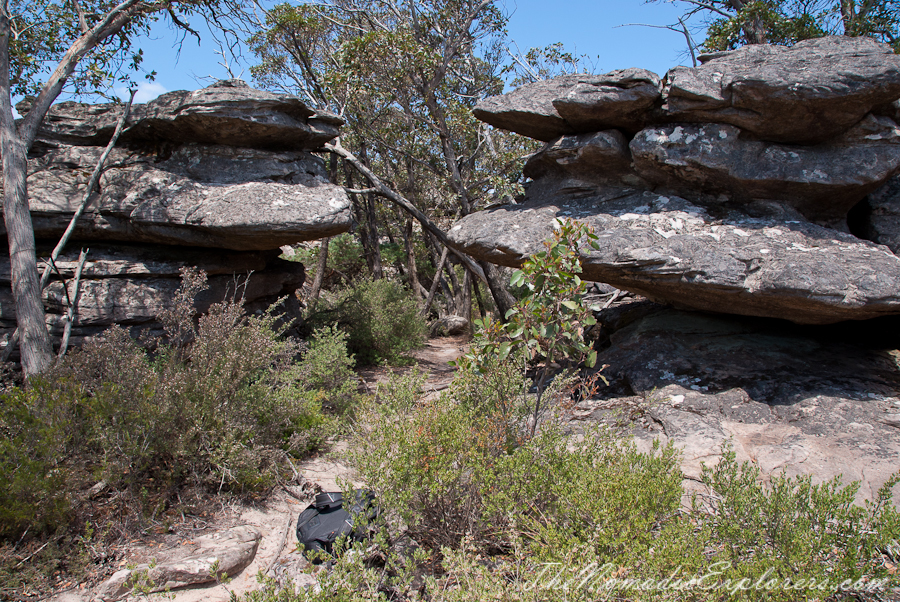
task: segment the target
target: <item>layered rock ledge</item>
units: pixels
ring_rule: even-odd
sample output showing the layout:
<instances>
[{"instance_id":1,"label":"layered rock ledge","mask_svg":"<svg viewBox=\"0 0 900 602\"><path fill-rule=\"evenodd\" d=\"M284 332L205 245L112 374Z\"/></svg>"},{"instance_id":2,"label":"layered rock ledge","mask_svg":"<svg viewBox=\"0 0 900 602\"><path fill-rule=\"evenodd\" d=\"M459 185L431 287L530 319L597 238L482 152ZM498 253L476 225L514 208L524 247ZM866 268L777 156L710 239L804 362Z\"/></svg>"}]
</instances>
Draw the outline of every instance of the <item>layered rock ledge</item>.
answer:
<instances>
[{"instance_id":1,"label":"layered rock ledge","mask_svg":"<svg viewBox=\"0 0 900 602\"><path fill-rule=\"evenodd\" d=\"M211 304L239 292L250 309L260 309L279 298L287 297L286 311L296 314L299 308L293 294L304 282L303 265L278 259L281 246L338 234L350 228L350 201L342 188L329 183L323 160L310 152L337 135L342 121L337 116L309 109L298 98L256 90L237 80L225 80L202 90L170 92L144 105L135 105L85 212L79 220L65 254L57 263L58 275L43 293L52 335L62 334L63 315L75 291L72 279L80 248L90 248L82 277L73 341L78 343L117 323L135 331L159 331L158 314L169 306L178 287L181 268L194 267L208 272L210 288L196 302L197 311L205 311ZM27 183L39 257L48 255L80 203L89 178L123 111L122 104L92 105L67 102L52 107L29 157ZM15 328L15 308L11 298L8 257L0 261L0 335Z\"/></svg>"},{"instance_id":2,"label":"layered rock ledge","mask_svg":"<svg viewBox=\"0 0 900 602\"><path fill-rule=\"evenodd\" d=\"M895 100L900 96L900 59L888 46L863 38L826 37L799 43L792 47L755 46L705 56L699 68L674 68L662 80L644 70L624 70L601 76L567 76L527 85L507 95L488 99L477 106L475 115L488 123L548 141L526 164L525 174L534 179L519 202L468 215L451 229L450 238L458 248L478 258L516 267L550 235L555 218L574 217L591 224L600 237L601 250L584 254L585 277L685 308L788 319L798 323L821 324L900 313L900 258L895 253L899 228L895 177L900 171L900 137Z\"/></svg>"}]
</instances>

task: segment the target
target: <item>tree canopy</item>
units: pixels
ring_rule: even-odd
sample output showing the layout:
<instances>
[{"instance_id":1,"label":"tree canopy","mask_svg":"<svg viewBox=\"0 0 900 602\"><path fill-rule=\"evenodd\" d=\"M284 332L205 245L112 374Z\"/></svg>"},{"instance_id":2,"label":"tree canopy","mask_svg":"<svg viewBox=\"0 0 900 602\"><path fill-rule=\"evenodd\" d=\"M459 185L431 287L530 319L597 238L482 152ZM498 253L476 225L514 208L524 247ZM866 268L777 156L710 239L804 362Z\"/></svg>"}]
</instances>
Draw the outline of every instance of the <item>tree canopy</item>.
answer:
<instances>
[{"instance_id":1,"label":"tree canopy","mask_svg":"<svg viewBox=\"0 0 900 602\"><path fill-rule=\"evenodd\" d=\"M790 45L801 40L830 35L867 36L893 45L895 52L900 52L900 4L895 0L651 0L655 2L665 1L686 5L685 18L700 16L706 27L706 37L701 46L708 51L729 50L746 44L769 43L783 45Z\"/></svg>"},{"instance_id":2,"label":"tree canopy","mask_svg":"<svg viewBox=\"0 0 900 602\"><path fill-rule=\"evenodd\" d=\"M341 141L363 164L432 219L446 224L456 216L518 193L521 186L521 167L524 156L535 148L532 142L505 132L493 131L475 119L471 110L480 99L503 92L506 16L492 0L420 0L406 3L393 0L329 0L301 5L282 4L269 11L265 28L250 39L250 46L261 62L250 70L259 85L301 95L313 105L335 111L347 121ZM390 233L397 220L409 248L410 223L384 207L376 207L371 191L361 199L353 197L366 255L377 278L379 271L378 229ZM431 258L437 265L438 245L431 245ZM353 179L346 173L343 183L353 189ZM410 273L410 284L415 292L419 287Z\"/></svg>"}]
</instances>

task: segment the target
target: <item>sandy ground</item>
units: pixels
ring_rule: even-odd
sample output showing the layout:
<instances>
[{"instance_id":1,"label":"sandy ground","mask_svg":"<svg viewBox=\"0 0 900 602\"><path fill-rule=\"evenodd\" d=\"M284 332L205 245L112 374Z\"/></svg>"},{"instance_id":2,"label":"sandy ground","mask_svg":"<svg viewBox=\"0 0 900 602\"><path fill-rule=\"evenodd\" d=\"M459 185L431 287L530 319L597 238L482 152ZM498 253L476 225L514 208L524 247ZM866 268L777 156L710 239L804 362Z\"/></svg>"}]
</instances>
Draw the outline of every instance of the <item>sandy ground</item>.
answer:
<instances>
[{"instance_id":1,"label":"sandy ground","mask_svg":"<svg viewBox=\"0 0 900 602\"><path fill-rule=\"evenodd\" d=\"M227 602L232 592L239 595L258 587L258 574L264 573L275 564L301 562L297 551L295 530L297 517L307 506L317 488L323 491L340 491L337 479L347 480L355 485L362 485L348 467L341 463L337 456L346 447L339 441L328 452L312 457L296 466L305 483L304 487L293 487L290 492L281 487L265 500L253 505L238 507L223 507L220 515L209 519L210 526L195 535L206 535L238 525L248 525L260 530L262 537L257 552L251 564L227 584L200 586L176 590L167 594L153 594L152 599L170 599L176 602ZM466 336L433 339L413 355L417 365L403 368L366 368L359 371L361 389L373 392L378 385L387 381L392 373L405 373L417 367L429 375L425 387L426 395L436 395L452 381L454 370L448 362L460 356L465 349ZM160 563L190 554L192 541L182 532L138 540L129 544L122 565L147 562L152 559ZM49 598L53 602L86 602L93 599L93 590L82 584Z\"/></svg>"}]
</instances>

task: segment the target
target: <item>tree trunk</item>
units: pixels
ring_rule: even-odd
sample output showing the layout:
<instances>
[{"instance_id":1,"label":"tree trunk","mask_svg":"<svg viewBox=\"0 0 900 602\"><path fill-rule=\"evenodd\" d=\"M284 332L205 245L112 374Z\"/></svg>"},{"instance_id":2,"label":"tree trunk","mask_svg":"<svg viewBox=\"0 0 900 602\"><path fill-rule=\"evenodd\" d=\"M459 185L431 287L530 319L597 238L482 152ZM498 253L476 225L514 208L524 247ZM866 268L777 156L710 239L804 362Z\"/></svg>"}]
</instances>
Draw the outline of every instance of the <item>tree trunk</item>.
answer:
<instances>
[{"instance_id":1,"label":"tree trunk","mask_svg":"<svg viewBox=\"0 0 900 602\"><path fill-rule=\"evenodd\" d=\"M313 282L310 294L310 299L314 301L318 299L323 281L325 272L327 268L328 253L330 240L330 236L329 238L325 238L321 241L316 273Z\"/></svg>"},{"instance_id":2,"label":"tree trunk","mask_svg":"<svg viewBox=\"0 0 900 602\"><path fill-rule=\"evenodd\" d=\"M421 299L419 288L417 268L416 264L414 244L412 239L413 231L413 224L412 219L408 218L406 224L403 234L405 251L407 255L407 266L409 286L412 290L417 302Z\"/></svg>"},{"instance_id":3,"label":"tree trunk","mask_svg":"<svg viewBox=\"0 0 900 602\"><path fill-rule=\"evenodd\" d=\"M487 283L496 307L499 314L498 318L501 322L506 323L506 314L515 304L515 300L505 286L501 272L496 266L488 262L482 261L480 264L484 270L487 278Z\"/></svg>"},{"instance_id":4,"label":"tree trunk","mask_svg":"<svg viewBox=\"0 0 900 602\"><path fill-rule=\"evenodd\" d=\"M380 250L380 236L377 221L377 215L374 194L367 192L364 196L364 203L366 219L366 225L367 235L369 239L369 247L366 251L372 255L367 258L372 275L374 279L383 279L383 273L382 260ZM364 166L368 167L367 148L365 144L360 144L359 159Z\"/></svg>"},{"instance_id":5,"label":"tree trunk","mask_svg":"<svg viewBox=\"0 0 900 602\"><path fill-rule=\"evenodd\" d=\"M424 307L421 312L421 317L427 317L437 288L442 278L442 273L443 267L447 259L449 252L449 248L445 247L442 253L439 261L436 267L435 276L427 295Z\"/></svg>"},{"instance_id":6,"label":"tree trunk","mask_svg":"<svg viewBox=\"0 0 900 602\"><path fill-rule=\"evenodd\" d=\"M44 319L44 310L41 298L40 278L37 266L33 228L27 200L26 173L26 160L24 150L18 139L4 126L0 143L3 163L4 193L3 204L11 266L12 291L15 302L20 344L22 366L26 376L37 374L48 368L52 360L52 350L49 336Z\"/></svg>"},{"instance_id":7,"label":"tree trunk","mask_svg":"<svg viewBox=\"0 0 900 602\"><path fill-rule=\"evenodd\" d=\"M398 205L405 211L414 217L421 224L423 228L428 230L443 244L450 247L452 251L465 266L481 279L485 279L483 270L473 259L464 253L453 248L446 234L432 222L429 218L406 199L391 189L363 163L356 157L340 145L339 140L331 144L324 144L323 149L334 152L342 156L367 178L379 194Z\"/></svg>"},{"instance_id":8,"label":"tree trunk","mask_svg":"<svg viewBox=\"0 0 900 602\"><path fill-rule=\"evenodd\" d=\"M52 349L44 318L44 310L41 298L40 280L37 265L33 227L28 204L26 173L27 150L18 135L12 113L9 76L9 46L10 24L8 15L2 14L0 18L0 152L2 156L3 190L3 210L9 248L13 297L15 302L21 352L21 363L26 376L37 374L45 370L52 361Z\"/></svg>"},{"instance_id":9,"label":"tree trunk","mask_svg":"<svg viewBox=\"0 0 900 602\"><path fill-rule=\"evenodd\" d=\"M471 333L472 305L472 276L470 271L466 268L459 297L457 298L456 309L455 313L470 322L469 327Z\"/></svg>"},{"instance_id":10,"label":"tree trunk","mask_svg":"<svg viewBox=\"0 0 900 602\"><path fill-rule=\"evenodd\" d=\"M486 309L483 302L480 288L477 280L472 281L473 289L473 294L477 303L479 311L480 316L483 320L486 316Z\"/></svg>"},{"instance_id":11,"label":"tree trunk","mask_svg":"<svg viewBox=\"0 0 900 602\"><path fill-rule=\"evenodd\" d=\"M358 227L358 236L363 249L363 253L370 273L375 274L375 257L378 252L377 243L373 245L373 240L369 226L368 203L366 195L362 195L362 201L359 200L360 195L351 192L349 194L356 223ZM350 165L345 162L345 176L347 187L353 189L354 183L353 172Z\"/></svg>"}]
</instances>

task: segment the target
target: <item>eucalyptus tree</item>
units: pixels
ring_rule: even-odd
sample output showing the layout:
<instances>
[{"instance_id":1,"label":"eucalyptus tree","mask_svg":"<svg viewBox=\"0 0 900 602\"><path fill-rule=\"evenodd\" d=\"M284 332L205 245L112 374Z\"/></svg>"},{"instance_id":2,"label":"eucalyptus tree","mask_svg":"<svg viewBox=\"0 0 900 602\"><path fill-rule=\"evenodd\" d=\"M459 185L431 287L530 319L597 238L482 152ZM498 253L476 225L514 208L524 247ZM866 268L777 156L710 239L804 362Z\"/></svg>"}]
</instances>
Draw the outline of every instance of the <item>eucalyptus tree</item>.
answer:
<instances>
[{"instance_id":1,"label":"eucalyptus tree","mask_svg":"<svg viewBox=\"0 0 900 602\"><path fill-rule=\"evenodd\" d=\"M900 3L895 0L651 0L658 3L662 1L681 4L685 7L685 20L697 15L704 19L707 37L703 44L706 50L728 50L747 44L769 43L789 45L801 40L830 35L868 36L890 44L900 53Z\"/></svg>"},{"instance_id":2,"label":"eucalyptus tree","mask_svg":"<svg viewBox=\"0 0 900 602\"><path fill-rule=\"evenodd\" d=\"M144 54L133 44L136 37L147 33L160 17L196 36L187 23L191 16L198 13L219 24L237 23L235 18L245 13L241 0L74 0L0 0L0 152L2 159L3 209L10 256L12 281L23 369L26 375L38 374L49 365L52 355L49 335L45 324L36 259L34 235L29 209L26 177L27 155L50 107L63 91L73 94L107 94L114 82L127 83L130 73L140 68ZM12 95L27 97L25 102L18 105L23 114L19 122L13 118Z\"/></svg>"},{"instance_id":3,"label":"eucalyptus tree","mask_svg":"<svg viewBox=\"0 0 900 602\"><path fill-rule=\"evenodd\" d=\"M492 0L326 0L298 5L282 4L269 11L265 29L249 41L261 63L250 70L259 84L303 95L313 104L340 114L348 123L341 144L355 154L395 190L438 221L446 221L514 193L520 184L521 158L532 149L530 143L503 132L491 131L473 118L471 110L479 99L502 92L506 16ZM505 290L492 266L485 266L495 299L503 307Z\"/></svg>"}]
</instances>

